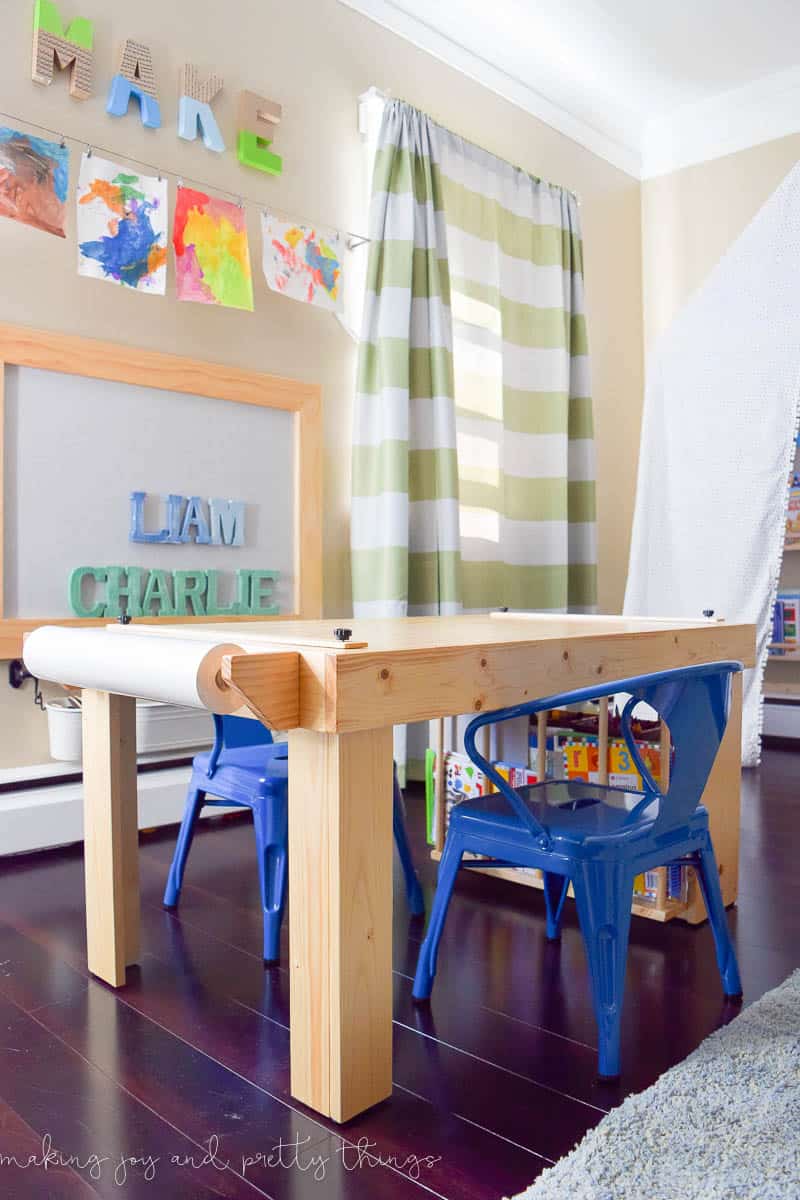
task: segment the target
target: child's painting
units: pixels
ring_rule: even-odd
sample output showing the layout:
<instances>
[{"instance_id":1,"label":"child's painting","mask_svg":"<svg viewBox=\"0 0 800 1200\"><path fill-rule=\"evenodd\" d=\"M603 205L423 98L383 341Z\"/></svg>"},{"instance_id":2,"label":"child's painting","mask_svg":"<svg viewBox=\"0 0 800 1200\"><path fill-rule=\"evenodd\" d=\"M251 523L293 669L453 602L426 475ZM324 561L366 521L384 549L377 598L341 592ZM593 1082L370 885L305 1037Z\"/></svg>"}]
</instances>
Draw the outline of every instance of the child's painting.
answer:
<instances>
[{"instance_id":1,"label":"child's painting","mask_svg":"<svg viewBox=\"0 0 800 1200\"><path fill-rule=\"evenodd\" d=\"M65 234L66 205L69 171L69 152L67 147L0 125L0 214L63 238Z\"/></svg>"},{"instance_id":2,"label":"child's painting","mask_svg":"<svg viewBox=\"0 0 800 1200\"><path fill-rule=\"evenodd\" d=\"M177 282L177 295L179 300L221 305L249 311L253 311L253 289L245 210L234 203L214 198L200 191L184 187L178 187L173 235Z\"/></svg>"},{"instance_id":3,"label":"child's painting","mask_svg":"<svg viewBox=\"0 0 800 1200\"><path fill-rule=\"evenodd\" d=\"M341 312L343 305L342 251L340 234L334 231L326 231L279 220L265 213L262 218L263 252L263 268L267 284L271 289L289 297L335 312Z\"/></svg>"},{"instance_id":4,"label":"child's painting","mask_svg":"<svg viewBox=\"0 0 800 1200\"><path fill-rule=\"evenodd\" d=\"M94 155L83 154L78 185L77 216L80 275L162 296L166 292L168 197L166 181L138 174Z\"/></svg>"}]
</instances>

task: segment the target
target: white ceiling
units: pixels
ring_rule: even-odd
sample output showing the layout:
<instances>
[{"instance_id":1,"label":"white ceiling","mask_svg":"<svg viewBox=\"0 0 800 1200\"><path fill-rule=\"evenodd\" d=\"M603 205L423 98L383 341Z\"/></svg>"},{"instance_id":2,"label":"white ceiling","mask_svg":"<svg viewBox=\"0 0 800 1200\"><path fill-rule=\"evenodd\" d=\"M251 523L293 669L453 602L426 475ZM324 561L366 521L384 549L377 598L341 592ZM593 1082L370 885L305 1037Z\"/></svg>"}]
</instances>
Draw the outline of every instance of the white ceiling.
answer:
<instances>
[{"instance_id":1,"label":"white ceiling","mask_svg":"<svg viewBox=\"0 0 800 1200\"><path fill-rule=\"evenodd\" d=\"M343 0L519 104L636 176L652 175L800 129L800 2L793 0L502 0Z\"/></svg>"}]
</instances>

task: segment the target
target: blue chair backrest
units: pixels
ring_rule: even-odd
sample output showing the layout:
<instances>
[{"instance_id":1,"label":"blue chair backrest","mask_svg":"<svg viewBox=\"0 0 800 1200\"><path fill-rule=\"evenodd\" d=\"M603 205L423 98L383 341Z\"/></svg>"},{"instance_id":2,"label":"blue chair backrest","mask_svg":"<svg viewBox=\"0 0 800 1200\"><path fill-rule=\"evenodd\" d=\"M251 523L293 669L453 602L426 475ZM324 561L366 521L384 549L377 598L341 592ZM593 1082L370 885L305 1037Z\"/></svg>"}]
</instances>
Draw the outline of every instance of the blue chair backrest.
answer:
<instances>
[{"instance_id":1,"label":"blue chair backrest","mask_svg":"<svg viewBox=\"0 0 800 1200\"><path fill-rule=\"evenodd\" d=\"M651 706L668 726L674 751L667 792L662 798L653 832L661 832L685 824L699 804L726 728L729 714L732 674L742 664L719 663L693 675L682 676L676 671L671 679L666 679L633 693L626 707L630 712L639 698ZM627 728L630 718L629 714L622 727L629 747L635 750L635 743ZM656 790L649 773L645 776L647 791Z\"/></svg>"},{"instance_id":2,"label":"blue chair backrest","mask_svg":"<svg viewBox=\"0 0 800 1200\"><path fill-rule=\"evenodd\" d=\"M475 734L483 726L576 703L622 693L631 696L622 713L622 731L629 751L642 778L644 797L627 819L632 820L657 797L659 806L653 832L662 832L685 823L699 803L726 728L729 712L732 674L742 670L741 662L726 661L682 668L620 680L563 693L500 710L486 712L473 719L465 732L465 747L470 758L487 776L542 845L550 841L546 831L519 794L476 749ZM633 709L639 700L650 704L669 728L674 754L668 789L664 795L652 777L637 748L631 727Z\"/></svg>"},{"instance_id":3,"label":"blue chair backrest","mask_svg":"<svg viewBox=\"0 0 800 1200\"><path fill-rule=\"evenodd\" d=\"M213 777L222 750L263 744L267 745L273 742L272 733L260 721L228 715L212 714L215 731L215 740L207 762L206 773L209 778Z\"/></svg>"},{"instance_id":4,"label":"blue chair backrest","mask_svg":"<svg viewBox=\"0 0 800 1200\"><path fill-rule=\"evenodd\" d=\"M265 744L272 744L273 738L271 731L259 721L252 719L229 715L219 717L215 715L214 719L216 731L217 722L221 722L221 732L223 744L227 748Z\"/></svg>"}]
</instances>

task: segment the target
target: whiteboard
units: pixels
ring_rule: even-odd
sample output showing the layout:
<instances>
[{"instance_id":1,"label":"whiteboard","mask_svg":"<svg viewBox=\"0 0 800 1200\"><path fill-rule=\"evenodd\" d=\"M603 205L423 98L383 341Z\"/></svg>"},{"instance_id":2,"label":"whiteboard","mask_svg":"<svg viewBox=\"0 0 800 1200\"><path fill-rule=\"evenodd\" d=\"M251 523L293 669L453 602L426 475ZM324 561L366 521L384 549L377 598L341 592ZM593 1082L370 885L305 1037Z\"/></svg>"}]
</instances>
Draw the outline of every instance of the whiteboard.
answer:
<instances>
[{"instance_id":1,"label":"whiteboard","mask_svg":"<svg viewBox=\"0 0 800 1200\"><path fill-rule=\"evenodd\" d=\"M78 566L132 565L170 571L217 568L220 572L220 603L230 603L235 597L235 571L240 568L279 571L272 600L285 613L294 612L294 496L295 488L294 413L286 410L10 364L5 367L4 504L4 616L9 617L70 617L69 577ZM245 540L242 547L187 544L145 544L129 541L131 492L147 492L147 530L160 528L163 509L158 498L169 493L191 496L232 498L245 502Z\"/></svg>"}]
</instances>

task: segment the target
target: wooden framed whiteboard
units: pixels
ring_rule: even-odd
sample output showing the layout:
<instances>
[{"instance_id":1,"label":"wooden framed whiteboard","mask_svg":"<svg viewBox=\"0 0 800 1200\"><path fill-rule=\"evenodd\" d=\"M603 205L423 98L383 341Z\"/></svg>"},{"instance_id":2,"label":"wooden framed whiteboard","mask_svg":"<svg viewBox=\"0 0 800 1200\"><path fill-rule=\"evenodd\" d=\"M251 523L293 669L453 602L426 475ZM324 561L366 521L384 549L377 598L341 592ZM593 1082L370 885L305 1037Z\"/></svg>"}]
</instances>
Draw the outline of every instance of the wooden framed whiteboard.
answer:
<instances>
[{"instance_id":1,"label":"wooden framed whiteboard","mask_svg":"<svg viewBox=\"0 0 800 1200\"><path fill-rule=\"evenodd\" d=\"M321 398L318 386L257 372L98 341L0 324L0 659L19 656L24 634L41 624L103 625L112 618L91 619L68 616L53 603L38 604L29 594L20 605L21 582L31 580L31 562L25 558L25 529L30 535L32 515L17 513L24 479L29 500L34 486L52 494L52 511L78 503L98 506L92 469L62 435L71 405L80 406L83 425L90 425L95 444L106 447L125 487L138 487L148 461L140 468L143 440L130 437L133 412L164 415L164 426L152 430L152 446L165 460L180 430L190 428L195 417L206 442L205 465L228 483L226 495L235 495L239 478L255 479L263 464L265 494L273 488L268 510L287 565L279 619L322 615L321 479ZM55 390L63 406L47 444L47 423L34 410L45 389ZM146 623L254 620L253 615L141 616ZM58 530L37 529L35 560L46 573L47 543L64 553ZM191 446L183 454L175 450L176 474L192 481L192 490L201 490L202 481L190 473ZM30 462L30 428L26 440L23 417L42 433L44 459ZM98 544L98 556L120 553ZM261 529L262 544L270 545L268 530ZM125 514L116 511L115 520L125 523ZM65 522L66 537L76 521Z\"/></svg>"}]
</instances>

